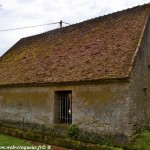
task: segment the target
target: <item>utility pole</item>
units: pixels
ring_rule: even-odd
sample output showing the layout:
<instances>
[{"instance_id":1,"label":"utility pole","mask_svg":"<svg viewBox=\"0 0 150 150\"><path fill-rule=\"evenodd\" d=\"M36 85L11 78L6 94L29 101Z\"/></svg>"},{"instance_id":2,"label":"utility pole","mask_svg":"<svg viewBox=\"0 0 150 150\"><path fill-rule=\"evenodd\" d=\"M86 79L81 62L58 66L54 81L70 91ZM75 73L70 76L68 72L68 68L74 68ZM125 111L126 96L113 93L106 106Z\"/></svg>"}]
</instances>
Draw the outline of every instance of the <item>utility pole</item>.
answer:
<instances>
[{"instance_id":1,"label":"utility pole","mask_svg":"<svg viewBox=\"0 0 150 150\"><path fill-rule=\"evenodd\" d=\"M62 22L63 24L62 20L58 23L60 24L60 28L62 28Z\"/></svg>"}]
</instances>

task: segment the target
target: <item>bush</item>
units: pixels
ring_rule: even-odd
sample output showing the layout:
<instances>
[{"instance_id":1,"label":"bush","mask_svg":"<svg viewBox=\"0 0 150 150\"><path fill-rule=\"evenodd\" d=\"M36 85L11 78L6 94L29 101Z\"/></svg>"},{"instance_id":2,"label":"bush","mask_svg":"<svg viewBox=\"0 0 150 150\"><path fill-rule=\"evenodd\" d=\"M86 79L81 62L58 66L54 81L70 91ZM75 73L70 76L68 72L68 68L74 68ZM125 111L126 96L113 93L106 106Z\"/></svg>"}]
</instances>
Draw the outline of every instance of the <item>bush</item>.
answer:
<instances>
[{"instance_id":1,"label":"bush","mask_svg":"<svg viewBox=\"0 0 150 150\"><path fill-rule=\"evenodd\" d=\"M71 125L68 130L68 135L69 137L74 139L78 138L80 130L79 129L77 126L78 125Z\"/></svg>"}]
</instances>

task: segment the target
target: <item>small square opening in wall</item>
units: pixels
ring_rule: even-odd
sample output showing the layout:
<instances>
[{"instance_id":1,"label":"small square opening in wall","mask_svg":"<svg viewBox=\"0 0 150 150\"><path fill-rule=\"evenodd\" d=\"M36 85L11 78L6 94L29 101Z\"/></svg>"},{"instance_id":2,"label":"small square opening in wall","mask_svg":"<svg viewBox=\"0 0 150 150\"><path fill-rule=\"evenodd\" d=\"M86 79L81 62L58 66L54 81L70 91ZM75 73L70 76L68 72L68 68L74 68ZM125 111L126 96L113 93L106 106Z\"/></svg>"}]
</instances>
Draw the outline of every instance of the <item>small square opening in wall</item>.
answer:
<instances>
[{"instance_id":1,"label":"small square opening in wall","mask_svg":"<svg viewBox=\"0 0 150 150\"><path fill-rule=\"evenodd\" d=\"M145 88L147 87L143 88L144 94L144 96L147 96L147 88Z\"/></svg>"},{"instance_id":2,"label":"small square opening in wall","mask_svg":"<svg viewBox=\"0 0 150 150\"><path fill-rule=\"evenodd\" d=\"M55 91L55 96L54 109L55 107L54 111L55 109L54 116L54 122L57 123L64 123L68 124L72 123L72 91Z\"/></svg>"}]
</instances>

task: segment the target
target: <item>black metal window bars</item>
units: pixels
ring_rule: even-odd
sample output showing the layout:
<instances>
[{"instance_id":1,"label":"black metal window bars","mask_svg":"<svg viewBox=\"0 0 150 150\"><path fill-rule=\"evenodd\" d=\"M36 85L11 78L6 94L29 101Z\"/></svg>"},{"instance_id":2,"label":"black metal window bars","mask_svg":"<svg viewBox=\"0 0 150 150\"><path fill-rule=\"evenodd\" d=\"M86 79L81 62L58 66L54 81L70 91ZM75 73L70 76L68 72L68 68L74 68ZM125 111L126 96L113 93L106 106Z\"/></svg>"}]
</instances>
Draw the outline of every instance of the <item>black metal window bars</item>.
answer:
<instances>
[{"instance_id":1,"label":"black metal window bars","mask_svg":"<svg viewBox=\"0 0 150 150\"><path fill-rule=\"evenodd\" d=\"M57 91L59 103L60 104L59 109L60 109L59 112L60 112L59 115L59 122L62 123L68 123L66 124L72 123L72 92L70 91L59 91L58 93Z\"/></svg>"}]
</instances>

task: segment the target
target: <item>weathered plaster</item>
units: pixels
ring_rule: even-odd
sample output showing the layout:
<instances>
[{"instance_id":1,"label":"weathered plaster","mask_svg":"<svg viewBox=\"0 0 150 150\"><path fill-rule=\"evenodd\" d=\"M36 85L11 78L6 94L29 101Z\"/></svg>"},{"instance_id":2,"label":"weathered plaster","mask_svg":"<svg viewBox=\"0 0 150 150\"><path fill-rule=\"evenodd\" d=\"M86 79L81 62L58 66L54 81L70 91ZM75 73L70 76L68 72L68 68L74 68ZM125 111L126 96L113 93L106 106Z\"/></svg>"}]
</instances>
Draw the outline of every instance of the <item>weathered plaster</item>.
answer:
<instances>
[{"instance_id":1,"label":"weathered plaster","mask_svg":"<svg viewBox=\"0 0 150 150\"><path fill-rule=\"evenodd\" d=\"M14 87L0 88L0 115L1 113L0 120L24 121L26 123L35 123L48 125L54 124L55 112L54 108L55 98L55 91L72 90L72 102L73 100L72 109L72 123L77 125L81 128L85 130L98 133L115 135L116 134L121 134L130 135L131 131L129 120L130 109L129 82L120 82L116 83L105 83L74 85L56 86L22 87Z\"/></svg>"},{"instance_id":2,"label":"weathered plaster","mask_svg":"<svg viewBox=\"0 0 150 150\"><path fill-rule=\"evenodd\" d=\"M150 19L149 19L145 28L145 31L140 43L139 50L138 50L135 62L131 76L131 87L130 85L131 93L131 108L132 112L130 115L131 120L131 124L133 124L133 127L135 130L142 127L149 126L150 126L150 84L150 67L149 69L150 61Z\"/></svg>"},{"instance_id":3,"label":"weathered plaster","mask_svg":"<svg viewBox=\"0 0 150 150\"><path fill-rule=\"evenodd\" d=\"M6 89L1 88L0 91L1 98L0 103L0 109L1 119L11 120L18 121L32 122L39 123L49 123L51 122L52 114L52 108L53 106L50 101L50 97L49 88L24 87L22 87L17 88L4 88Z\"/></svg>"}]
</instances>

